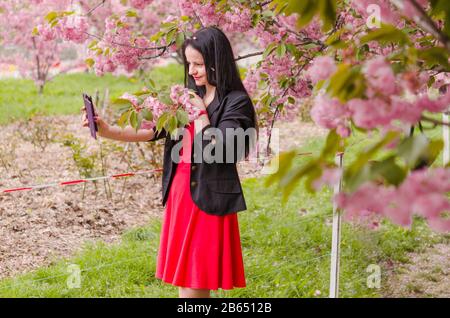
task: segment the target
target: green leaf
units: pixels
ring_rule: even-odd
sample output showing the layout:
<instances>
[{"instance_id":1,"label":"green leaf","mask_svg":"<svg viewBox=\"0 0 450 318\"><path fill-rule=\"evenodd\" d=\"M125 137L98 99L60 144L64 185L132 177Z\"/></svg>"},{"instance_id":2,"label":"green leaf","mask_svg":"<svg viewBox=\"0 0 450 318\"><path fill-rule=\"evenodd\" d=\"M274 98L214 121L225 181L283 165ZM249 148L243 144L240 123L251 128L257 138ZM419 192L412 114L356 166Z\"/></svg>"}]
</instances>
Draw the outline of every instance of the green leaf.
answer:
<instances>
[{"instance_id":1,"label":"green leaf","mask_svg":"<svg viewBox=\"0 0 450 318\"><path fill-rule=\"evenodd\" d=\"M351 164L348 167L345 171L344 178L347 184L349 180L359 173L359 172L367 163L370 160L378 153L378 151L391 142L399 136L399 132L393 131L389 131L382 139L372 146L363 152L358 153L355 161Z\"/></svg>"},{"instance_id":2,"label":"green leaf","mask_svg":"<svg viewBox=\"0 0 450 318\"><path fill-rule=\"evenodd\" d=\"M180 108L178 108L176 113L176 117L181 127L183 127L189 122L189 118L187 112Z\"/></svg>"},{"instance_id":3,"label":"green leaf","mask_svg":"<svg viewBox=\"0 0 450 318\"><path fill-rule=\"evenodd\" d=\"M49 12L45 17L45 20L49 23L53 22L54 20L58 18L58 13L54 11Z\"/></svg>"},{"instance_id":4,"label":"green leaf","mask_svg":"<svg viewBox=\"0 0 450 318\"><path fill-rule=\"evenodd\" d=\"M335 24L337 12L336 13L337 9L336 1L334 0L320 0L319 3L319 11L321 19L323 23L322 26L322 30L326 32L333 28L334 24Z\"/></svg>"},{"instance_id":5,"label":"green leaf","mask_svg":"<svg viewBox=\"0 0 450 318\"><path fill-rule=\"evenodd\" d=\"M365 44L372 41L376 41L382 45L387 45L391 43L396 43L400 45L411 44L407 34L401 30L391 25L383 25L379 28L369 32L369 33L361 38L360 43Z\"/></svg>"},{"instance_id":6,"label":"green leaf","mask_svg":"<svg viewBox=\"0 0 450 318\"><path fill-rule=\"evenodd\" d=\"M85 63L90 67L92 67L95 63L93 59L91 58L87 58L86 60L85 58Z\"/></svg>"},{"instance_id":7,"label":"green leaf","mask_svg":"<svg viewBox=\"0 0 450 318\"><path fill-rule=\"evenodd\" d=\"M176 40L176 44L177 48L181 48L185 40L185 36L183 32L179 32L178 34L177 32Z\"/></svg>"},{"instance_id":8,"label":"green leaf","mask_svg":"<svg viewBox=\"0 0 450 318\"><path fill-rule=\"evenodd\" d=\"M345 185L346 189L350 192L352 192L365 182L371 179L371 175L370 166L366 163L358 170L354 173L350 175L348 175L345 179Z\"/></svg>"},{"instance_id":9,"label":"green leaf","mask_svg":"<svg viewBox=\"0 0 450 318\"><path fill-rule=\"evenodd\" d=\"M341 40L340 37L345 30L346 29L340 29L333 33L326 39L325 44L329 46L332 46L337 49L342 49L348 47L349 44L346 42Z\"/></svg>"},{"instance_id":10,"label":"green leaf","mask_svg":"<svg viewBox=\"0 0 450 318\"><path fill-rule=\"evenodd\" d=\"M166 43L169 44L172 42L173 38L176 34L177 30L178 29L174 28L172 29L167 33L166 38Z\"/></svg>"},{"instance_id":11,"label":"green leaf","mask_svg":"<svg viewBox=\"0 0 450 318\"><path fill-rule=\"evenodd\" d=\"M366 53L370 51L369 45L367 44L361 45L363 46L358 47L356 57L359 61L364 60Z\"/></svg>"},{"instance_id":12,"label":"green leaf","mask_svg":"<svg viewBox=\"0 0 450 318\"><path fill-rule=\"evenodd\" d=\"M346 102L351 99L356 98L362 98L364 95L366 84L365 78L361 72L361 66L355 66L353 67L347 64L340 64L337 70L331 77L327 88L327 92L333 97L337 97L341 102Z\"/></svg>"},{"instance_id":13,"label":"green leaf","mask_svg":"<svg viewBox=\"0 0 450 318\"><path fill-rule=\"evenodd\" d=\"M319 165L314 165L313 168L308 171L308 175L305 182L305 186L306 190L310 193L314 193L317 191L316 190L313 186L314 181L319 178L322 174L323 173L323 169L321 169Z\"/></svg>"},{"instance_id":14,"label":"green leaf","mask_svg":"<svg viewBox=\"0 0 450 318\"><path fill-rule=\"evenodd\" d=\"M157 129L157 131L161 131L164 126L165 126L166 122L168 119L170 115L170 113L168 112L164 112L158 119L156 127Z\"/></svg>"},{"instance_id":15,"label":"green leaf","mask_svg":"<svg viewBox=\"0 0 450 318\"><path fill-rule=\"evenodd\" d=\"M131 105L131 103L128 99L120 98L115 98L117 99L113 99L112 102L113 105Z\"/></svg>"},{"instance_id":16,"label":"green leaf","mask_svg":"<svg viewBox=\"0 0 450 318\"><path fill-rule=\"evenodd\" d=\"M450 65L448 61L449 57L449 53L448 52L445 48L439 47L432 47L430 48L424 49L417 52L419 58L425 61L425 63L428 67L432 68L436 66L437 66L448 72L450 71Z\"/></svg>"},{"instance_id":17,"label":"green leaf","mask_svg":"<svg viewBox=\"0 0 450 318\"><path fill-rule=\"evenodd\" d=\"M137 116L138 118L136 111L132 110L130 116L129 120L131 127L135 128L135 130L138 126L137 123L138 125L138 120Z\"/></svg>"},{"instance_id":18,"label":"green leaf","mask_svg":"<svg viewBox=\"0 0 450 318\"><path fill-rule=\"evenodd\" d=\"M274 162L278 162L278 169L275 173L268 176L265 181L265 186L267 187L274 183L275 181L279 180L287 173L289 169L292 164L292 162L296 155L297 151L293 150L291 151L281 152L281 153L271 160L270 165L273 167Z\"/></svg>"},{"instance_id":19,"label":"green leaf","mask_svg":"<svg viewBox=\"0 0 450 318\"><path fill-rule=\"evenodd\" d=\"M340 146L340 141L341 143L342 138L341 136L337 134L335 129L331 130L330 130L327 136L327 137L324 148L322 150L320 156L323 160L330 157L334 157L338 151L342 150Z\"/></svg>"},{"instance_id":20,"label":"green leaf","mask_svg":"<svg viewBox=\"0 0 450 318\"><path fill-rule=\"evenodd\" d=\"M323 172L317 160L312 160L305 165L296 168L291 171L279 182L282 187L283 192L282 203L286 203L288 198L293 191L297 186L302 177L312 174L310 173L317 175L317 169L320 169L320 174Z\"/></svg>"},{"instance_id":21,"label":"green leaf","mask_svg":"<svg viewBox=\"0 0 450 318\"><path fill-rule=\"evenodd\" d=\"M376 162L372 165L371 170L371 179L375 179L379 176L381 176L390 184L397 186L402 183L406 176L406 171L399 166L395 161L395 156L390 156L390 157L380 162Z\"/></svg>"},{"instance_id":22,"label":"green leaf","mask_svg":"<svg viewBox=\"0 0 450 318\"><path fill-rule=\"evenodd\" d=\"M285 12L289 14L291 12L298 12L299 16L297 23L299 27L303 27L307 25L313 18L319 9L320 2L315 0L305 0L301 1L291 0L289 2L289 6L287 7Z\"/></svg>"},{"instance_id":23,"label":"green leaf","mask_svg":"<svg viewBox=\"0 0 450 318\"><path fill-rule=\"evenodd\" d=\"M150 78L147 79L149 85L151 89L155 90L156 86L155 87L155 82Z\"/></svg>"},{"instance_id":24,"label":"green leaf","mask_svg":"<svg viewBox=\"0 0 450 318\"><path fill-rule=\"evenodd\" d=\"M266 57L268 56L276 49L278 44L276 43L272 43L267 46L267 47L264 51L262 57L264 59L268 58Z\"/></svg>"},{"instance_id":25,"label":"green leaf","mask_svg":"<svg viewBox=\"0 0 450 318\"><path fill-rule=\"evenodd\" d=\"M51 28L55 27L58 23L59 21L60 20L57 19L53 20L50 24Z\"/></svg>"},{"instance_id":26,"label":"green leaf","mask_svg":"<svg viewBox=\"0 0 450 318\"><path fill-rule=\"evenodd\" d=\"M137 133L140 128L142 123L143 118L141 113L136 113L137 119L137 123L135 129Z\"/></svg>"},{"instance_id":27,"label":"green leaf","mask_svg":"<svg viewBox=\"0 0 450 318\"><path fill-rule=\"evenodd\" d=\"M132 10L127 10L126 15L128 17L138 17L138 13L137 15L136 11Z\"/></svg>"},{"instance_id":28,"label":"green leaf","mask_svg":"<svg viewBox=\"0 0 450 318\"><path fill-rule=\"evenodd\" d=\"M131 112L131 109L128 110L123 113L122 114L118 120L118 125L123 129L126 125Z\"/></svg>"},{"instance_id":29,"label":"green leaf","mask_svg":"<svg viewBox=\"0 0 450 318\"><path fill-rule=\"evenodd\" d=\"M262 16L261 14L256 13L252 15L252 26L255 27L256 27L261 20Z\"/></svg>"},{"instance_id":30,"label":"green leaf","mask_svg":"<svg viewBox=\"0 0 450 318\"><path fill-rule=\"evenodd\" d=\"M151 112L147 109L145 108L141 110L141 112L143 119L148 120L146 121L151 121L153 120L153 116L152 112Z\"/></svg>"},{"instance_id":31,"label":"green leaf","mask_svg":"<svg viewBox=\"0 0 450 318\"><path fill-rule=\"evenodd\" d=\"M283 57L286 53L286 46L283 42L282 44L278 45L276 52L278 57Z\"/></svg>"},{"instance_id":32,"label":"green leaf","mask_svg":"<svg viewBox=\"0 0 450 318\"><path fill-rule=\"evenodd\" d=\"M158 32L150 37L150 40L153 42L157 42L165 33L161 31Z\"/></svg>"},{"instance_id":33,"label":"green leaf","mask_svg":"<svg viewBox=\"0 0 450 318\"><path fill-rule=\"evenodd\" d=\"M93 40L89 43L88 47L89 49L93 49L98 43L98 40Z\"/></svg>"},{"instance_id":34,"label":"green leaf","mask_svg":"<svg viewBox=\"0 0 450 318\"><path fill-rule=\"evenodd\" d=\"M178 122L177 118L174 116L170 116L168 120L166 122L165 129L170 133L172 137L175 137L175 134Z\"/></svg>"},{"instance_id":35,"label":"green leaf","mask_svg":"<svg viewBox=\"0 0 450 318\"><path fill-rule=\"evenodd\" d=\"M397 148L397 152L400 157L404 160L408 167L413 168L416 164L420 157L422 157L425 153L428 148L429 144L428 139L424 135L420 134L419 135L406 138L401 142Z\"/></svg>"}]
</instances>

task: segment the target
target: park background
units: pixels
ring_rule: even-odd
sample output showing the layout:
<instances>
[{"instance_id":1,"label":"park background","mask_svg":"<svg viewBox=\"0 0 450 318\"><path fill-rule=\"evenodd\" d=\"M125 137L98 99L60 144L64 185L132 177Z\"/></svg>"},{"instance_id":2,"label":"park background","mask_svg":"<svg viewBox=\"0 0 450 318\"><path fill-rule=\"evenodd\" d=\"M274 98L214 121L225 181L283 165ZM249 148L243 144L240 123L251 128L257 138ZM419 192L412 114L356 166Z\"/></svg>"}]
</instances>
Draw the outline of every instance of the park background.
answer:
<instances>
[{"instance_id":1,"label":"park background","mask_svg":"<svg viewBox=\"0 0 450 318\"><path fill-rule=\"evenodd\" d=\"M177 289L153 278L162 217L160 172L129 178L0 195L0 297L177 297ZM159 84L170 86L183 83L183 67L176 58L162 58L150 68L137 73L123 72L98 76L84 63L61 73L63 67L86 54L75 44L52 70L56 76L46 84L41 94L34 80L24 78L15 64L5 63L0 64L0 189L151 169L161 167L163 142L127 144L108 140L92 140L87 129L81 127L81 92L94 96L101 113L111 125L119 119L119 107L110 102L126 92L140 90L143 78L150 78ZM314 194L308 192L303 181L298 184L286 205L281 203L281 193L274 186L267 188L264 184L265 177L252 165L244 162L238 164L248 210L239 214L240 228L247 282L247 288L213 292L215 297L327 297L329 288L332 204L333 190L326 187ZM449 297L449 235L433 232L423 219L416 218L410 229L401 227L383 218L375 225L343 222L341 249L340 297ZM319 153L328 133L313 123L309 115L309 107L284 121L276 122L274 126L280 132L280 150L298 149L300 154ZM375 137L356 132L350 136L344 163L352 161ZM369 265L378 265L381 269L381 284L379 289L368 284ZM77 288L70 288L70 276L74 264L81 270L81 285ZM431 138L442 136L442 129L438 127L424 132ZM254 48L245 43L238 46L240 55L251 52ZM238 62L243 76L253 60ZM307 155L299 155L294 162L299 165L308 161ZM2 47L0 54L9 54L9 49ZM438 166L442 161L442 155L435 161Z\"/></svg>"}]
</instances>

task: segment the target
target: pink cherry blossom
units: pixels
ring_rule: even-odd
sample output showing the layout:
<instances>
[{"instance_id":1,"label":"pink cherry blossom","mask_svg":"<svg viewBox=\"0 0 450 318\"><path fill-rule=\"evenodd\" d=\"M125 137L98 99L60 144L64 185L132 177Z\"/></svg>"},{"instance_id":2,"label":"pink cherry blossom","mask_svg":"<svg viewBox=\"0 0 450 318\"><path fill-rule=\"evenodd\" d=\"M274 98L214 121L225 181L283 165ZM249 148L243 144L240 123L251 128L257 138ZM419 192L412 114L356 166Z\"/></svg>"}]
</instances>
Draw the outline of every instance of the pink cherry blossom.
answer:
<instances>
[{"instance_id":1,"label":"pink cherry blossom","mask_svg":"<svg viewBox=\"0 0 450 318\"><path fill-rule=\"evenodd\" d=\"M349 108L344 104L340 103L337 99L331 99L324 94L320 94L315 98L313 107L310 112L311 116L315 123L325 128L330 129L341 127L341 126L346 127L346 119L349 118L350 114Z\"/></svg>"},{"instance_id":2,"label":"pink cherry blossom","mask_svg":"<svg viewBox=\"0 0 450 318\"><path fill-rule=\"evenodd\" d=\"M342 175L342 169L340 168L328 168L323 170L321 176L313 182L313 187L317 190L321 189L324 185L327 185L332 187L338 183L339 182Z\"/></svg>"},{"instance_id":3,"label":"pink cherry blossom","mask_svg":"<svg viewBox=\"0 0 450 318\"><path fill-rule=\"evenodd\" d=\"M313 84L316 84L318 81L327 79L329 77L336 71L336 67L334 59L328 56L320 56L315 58L308 70L307 75L311 80Z\"/></svg>"},{"instance_id":4,"label":"pink cherry blossom","mask_svg":"<svg viewBox=\"0 0 450 318\"><path fill-rule=\"evenodd\" d=\"M67 17L64 17L58 26L63 39L77 43L81 43L85 42L88 38L87 30L89 26L85 17L71 15Z\"/></svg>"},{"instance_id":5,"label":"pink cherry blossom","mask_svg":"<svg viewBox=\"0 0 450 318\"><path fill-rule=\"evenodd\" d=\"M139 106L139 102L137 97L133 95L128 93L125 93L119 98L127 100L134 106L132 107L138 108Z\"/></svg>"},{"instance_id":6,"label":"pink cherry blossom","mask_svg":"<svg viewBox=\"0 0 450 318\"><path fill-rule=\"evenodd\" d=\"M378 92L388 95L394 94L398 92L395 76L390 65L386 61L384 57L380 56L373 59L369 60L365 63L364 70L364 74L370 85L370 90L368 90L369 97L375 96L377 91Z\"/></svg>"},{"instance_id":7,"label":"pink cherry blossom","mask_svg":"<svg viewBox=\"0 0 450 318\"><path fill-rule=\"evenodd\" d=\"M367 183L360 187L354 192L350 194L346 193L342 193L336 196L335 199L338 205L346 211L344 215L346 219L358 219L361 214L366 214L368 210L373 213L381 215L388 218L395 223L410 228L414 214L424 217L432 229L441 232L450 232L450 219L445 217L443 213L450 211L450 203L447 193L450 192L450 168L436 168L413 171L399 187L378 185L371 183Z\"/></svg>"},{"instance_id":8,"label":"pink cherry blossom","mask_svg":"<svg viewBox=\"0 0 450 318\"><path fill-rule=\"evenodd\" d=\"M153 0L129 0L131 6L137 9L143 9L147 6L153 2Z\"/></svg>"}]
</instances>

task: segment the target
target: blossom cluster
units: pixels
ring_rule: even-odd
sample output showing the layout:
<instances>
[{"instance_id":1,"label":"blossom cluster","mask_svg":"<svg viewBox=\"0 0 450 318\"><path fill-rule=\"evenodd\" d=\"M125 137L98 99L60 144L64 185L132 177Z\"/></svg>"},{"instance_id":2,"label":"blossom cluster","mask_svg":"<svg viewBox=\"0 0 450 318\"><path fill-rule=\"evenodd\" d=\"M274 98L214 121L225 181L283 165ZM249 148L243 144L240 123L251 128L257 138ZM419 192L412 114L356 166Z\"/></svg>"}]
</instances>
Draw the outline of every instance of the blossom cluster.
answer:
<instances>
[{"instance_id":1,"label":"blossom cluster","mask_svg":"<svg viewBox=\"0 0 450 318\"><path fill-rule=\"evenodd\" d=\"M353 98L344 103L337 98L321 92L316 96L311 112L311 116L318 125L328 129L336 129L341 136L347 137L349 133L348 127L350 118L358 127L370 130L378 127L389 129L394 128L395 122L399 121L411 125L416 124L424 111L437 112L444 112L450 104L450 90L434 98L430 97L426 87L428 77L423 74L416 74L402 73L395 75L391 66L384 57L378 56L364 62L363 71L367 87L365 91L365 98ZM326 79L334 72L336 68L332 59L328 57L317 57L308 71L308 75L314 83ZM408 94L409 98L404 97Z\"/></svg>"},{"instance_id":2,"label":"blossom cluster","mask_svg":"<svg viewBox=\"0 0 450 318\"><path fill-rule=\"evenodd\" d=\"M145 97L142 101L135 95L129 93L125 93L119 98L122 99L128 100L135 110L139 113L143 109L149 110L152 114L153 120L150 122L144 122L146 128L155 126L161 115L167 111L174 112L179 108L183 109L188 115L189 122L193 121L198 117L200 110L191 101L191 93L188 89L180 85L175 85L171 87L170 97L171 103L168 105L164 103L158 98L151 95Z\"/></svg>"},{"instance_id":3,"label":"blossom cluster","mask_svg":"<svg viewBox=\"0 0 450 318\"><path fill-rule=\"evenodd\" d=\"M445 212L450 212L450 202L446 194L450 191L450 169L440 168L435 169L425 169L414 171L410 174L400 186L396 187L392 186L388 187L371 182L364 184L351 194L345 193L338 194L335 199L339 207L345 210L345 218L349 220L360 219L361 216L369 215L374 213L379 216L386 217L395 223L406 227L410 227L412 223L414 214L425 218L432 229L441 232L450 232L450 218L446 217Z\"/></svg>"}]
</instances>

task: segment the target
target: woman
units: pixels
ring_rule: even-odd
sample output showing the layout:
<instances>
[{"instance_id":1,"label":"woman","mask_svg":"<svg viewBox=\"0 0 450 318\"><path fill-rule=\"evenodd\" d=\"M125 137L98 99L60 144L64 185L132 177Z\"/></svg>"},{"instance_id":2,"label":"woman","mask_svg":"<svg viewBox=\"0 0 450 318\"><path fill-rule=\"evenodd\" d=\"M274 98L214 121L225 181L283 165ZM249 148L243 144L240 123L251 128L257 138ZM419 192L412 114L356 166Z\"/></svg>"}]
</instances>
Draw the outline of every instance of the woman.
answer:
<instances>
[{"instance_id":1,"label":"woman","mask_svg":"<svg viewBox=\"0 0 450 318\"><path fill-rule=\"evenodd\" d=\"M190 38L185 41L182 47L182 55L185 67L185 86L199 93L190 101L201 111L198 118L186 126L181 137L173 138L164 130L156 133L156 129L141 129L137 131L129 126L124 129L110 126L97 116L98 134L105 138L131 142L152 141L165 138L163 175L162 182L163 190L162 203L165 209L155 276L163 281L179 287L179 297L210 297L210 290L246 287L238 223L237 212L247 210L236 166L237 162L247 157L256 140L257 132L256 114L251 100L242 84L229 40L221 30L215 27L207 27L199 30ZM84 126L88 125L84 115Z\"/></svg>"}]
</instances>

